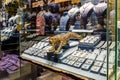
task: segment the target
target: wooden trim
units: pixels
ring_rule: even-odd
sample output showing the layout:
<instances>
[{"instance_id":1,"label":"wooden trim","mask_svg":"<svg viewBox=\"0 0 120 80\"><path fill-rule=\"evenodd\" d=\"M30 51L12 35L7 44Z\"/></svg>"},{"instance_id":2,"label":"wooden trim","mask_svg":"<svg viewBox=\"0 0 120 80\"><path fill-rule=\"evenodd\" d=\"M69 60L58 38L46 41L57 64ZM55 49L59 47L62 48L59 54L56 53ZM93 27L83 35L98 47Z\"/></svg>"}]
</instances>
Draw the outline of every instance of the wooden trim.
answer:
<instances>
[{"instance_id":1,"label":"wooden trim","mask_svg":"<svg viewBox=\"0 0 120 80\"><path fill-rule=\"evenodd\" d=\"M65 71L64 69L64 71L55 67L42 63L38 62L33 62L23 57L20 57L21 59L29 62L32 64L34 64L42 67L49 70L64 76L66 77L66 76L71 78L75 80L92 80L92 79L79 75L72 73L68 71Z\"/></svg>"}]
</instances>

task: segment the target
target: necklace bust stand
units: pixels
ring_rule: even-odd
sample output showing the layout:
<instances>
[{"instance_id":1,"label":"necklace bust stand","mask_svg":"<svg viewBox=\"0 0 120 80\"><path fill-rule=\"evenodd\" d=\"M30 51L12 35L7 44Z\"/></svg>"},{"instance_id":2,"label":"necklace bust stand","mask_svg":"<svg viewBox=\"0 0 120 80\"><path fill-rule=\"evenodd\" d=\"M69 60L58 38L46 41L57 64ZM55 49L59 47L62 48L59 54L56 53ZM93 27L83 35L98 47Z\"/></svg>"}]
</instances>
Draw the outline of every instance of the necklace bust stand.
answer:
<instances>
[{"instance_id":1,"label":"necklace bust stand","mask_svg":"<svg viewBox=\"0 0 120 80\"><path fill-rule=\"evenodd\" d=\"M98 20L98 24L101 26L98 26L102 28L100 29L104 29L104 23L105 25L104 20L106 18L107 10L107 3L104 2L104 0L100 0L100 1L96 6L95 5L93 9L96 15Z\"/></svg>"},{"instance_id":2,"label":"necklace bust stand","mask_svg":"<svg viewBox=\"0 0 120 80\"><path fill-rule=\"evenodd\" d=\"M101 33L101 40L106 40L106 25L107 19L106 21L107 9L107 3L103 0L99 0L99 2L96 6L95 5L93 9L97 17L98 21L98 23L95 27L95 31L93 32L97 33Z\"/></svg>"},{"instance_id":3,"label":"necklace bust stand","mask_svg":"<svg viewBox=\"0 0 120 80\"><path fill-rule=\"evenodd\" d=\"M84 5L80 7L80 12L83 24L84 28L85 29L86 29L86 25L88 22L88 20L87 20L91 15L92 14L94 5L90 2L92 1L87 1Z\"/></svg>"},{"instance_id":4,"label":"necklace bust stand","mask_svg":"<svg viewBox=\"0 0 120 80\"><path fill-rule=\"evenodd\" d=\"M81 16L79 11L75 16L75 17L74 29L82 29L81 22Z\"/></svg>"},{"instance_id":5,"label":"necklace bust stand","mask_svg":"<svg viewBox=\"0 0 120 80\"><path fill-rule=\"evenodd\" d=\"M76 6L74 7L68 11L68 14L70 18L74 18L74 17L77 12L79 12L79 8L80 7Z\"/></svg>"},{"instance_id":6,"label":"necklace bust stand","mask_svg":"<svg viewBox=\"0 0 120 80\"><path fill-rule=\"evenodd\" d=\"M66 12L64 12L63 15L60 20L60 30L65 31L66 29L67 24L69 19L68 13Z\"/></svg>"},{"instance_id":7,"label":"necklace bust stand","mask_svg":"<svg viewBox=\"0 0 120 80\"><path fill-rule=\"evenodd\" d=\"M61 18L60 19L60 24L58 28L54 31L54 34L59 34L68 32L66 29L66 27L69 25L67 25L70 17L68 16L68 12L64 12Z\"/></svg>"}]
</instances>

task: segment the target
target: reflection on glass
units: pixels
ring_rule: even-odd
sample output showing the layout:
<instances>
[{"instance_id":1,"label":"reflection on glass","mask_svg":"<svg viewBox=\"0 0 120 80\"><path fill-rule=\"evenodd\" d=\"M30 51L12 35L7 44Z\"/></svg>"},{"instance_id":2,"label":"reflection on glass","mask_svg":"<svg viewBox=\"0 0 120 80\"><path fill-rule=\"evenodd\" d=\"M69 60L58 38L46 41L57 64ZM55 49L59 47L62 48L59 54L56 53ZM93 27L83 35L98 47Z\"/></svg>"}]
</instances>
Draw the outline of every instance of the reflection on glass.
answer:
<instances>
[{"instance_id":1,"label":"reflection on glass","mask_svg":"<svg viewBox=\"0 0 120 80\"><path fill-rule=\"evenodd\" d=\"M118 31L118 35L117 33L118 37L118 47L117 45L118 50L118 54L117 59L118 57L117 61L118 59L117 71L116 76L117 74L117 80L120 80L120 4L119 6L120 2L119 0L117 1L118 3L117 7L118 11L117 13L118 19L117 18L118 22L118 26L117 27Z\"/></svg>"},{"instance_id":2,"label":"reflection on glass","mask_svg":"<svg viewBox=\"0 0 120 80\"><path fill-rule=\"evenodd\" d=\"M108 4L109 8L108 9L108 14L110 14L106 17L108 17L108 22L107 20L108 27L107 28L108 32L107 35L108 33L107 40L108 38L108 43L107 46L108 44L107 55L107 60L108 64L107 65L108 79L110 80L114 80L115 78L115 73L114 75L115 69L115 42L116 44L115 39L115 9L114 4L115 6L115 1L113 0L108 0L109 4L108 2L109 6ZM109 46L109 42L111 42L110 44Z\"/></svg>"}]
</instances>

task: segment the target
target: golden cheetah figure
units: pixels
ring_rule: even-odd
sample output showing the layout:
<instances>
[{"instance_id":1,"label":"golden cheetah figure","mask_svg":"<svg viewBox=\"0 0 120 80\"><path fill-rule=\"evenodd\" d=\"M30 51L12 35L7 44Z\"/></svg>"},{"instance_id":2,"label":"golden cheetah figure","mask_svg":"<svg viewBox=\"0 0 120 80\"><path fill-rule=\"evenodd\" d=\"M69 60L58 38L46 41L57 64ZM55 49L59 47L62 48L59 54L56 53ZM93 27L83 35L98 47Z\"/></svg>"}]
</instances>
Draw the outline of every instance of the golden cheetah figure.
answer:
<instances>
[{"instance_id":1,"label":"golden cheetah figure","mask_svg":"<svg viewBox=\"0 0 120 80\"><path fill-rule=\"evenodd\" d=\"M73 38L81 40L83 37L80 35L76 33L72 32L69 32L65 34L59 34L52 37L50 37L49 42L52 46L49 50L51 52L55 50L55 54L58 54L60 51L62 47L63 46L67 44L69 40ZM55 49L56 45L60 45L59 46L56 51Z\"/></svg>"}]
</instances>

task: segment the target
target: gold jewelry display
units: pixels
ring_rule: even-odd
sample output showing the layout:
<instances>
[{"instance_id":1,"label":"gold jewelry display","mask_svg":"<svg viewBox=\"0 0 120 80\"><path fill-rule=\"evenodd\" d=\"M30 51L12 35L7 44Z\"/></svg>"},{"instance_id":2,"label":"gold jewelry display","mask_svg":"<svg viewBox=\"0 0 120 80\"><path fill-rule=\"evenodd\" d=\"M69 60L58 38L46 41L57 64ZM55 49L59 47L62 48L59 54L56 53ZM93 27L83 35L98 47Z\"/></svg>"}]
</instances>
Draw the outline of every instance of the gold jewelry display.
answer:
<instances>
[{"instance_id":1,"label":"gold jewelry display","mask_svg":"<svg viewBox=\"0 0 120 80\"><path fill-rule=\"evenodd\" d=\"M76 33L70 32L69 32L65 34L59 34L52 37L50 37L49 42L52 46L49 50L51 52L55 50L55 54L58 54L60 51L62 47L62 46L66 45L71 38L76 38L80 40L83 38L82 36ZM56 51L55 49L56 45L59 45Z\"/></svg>"}]
</instances>

